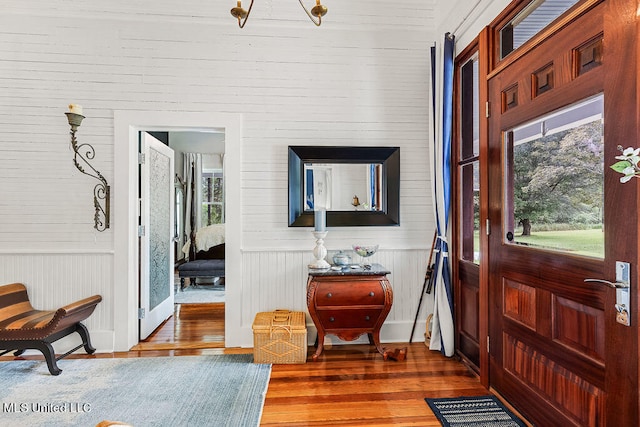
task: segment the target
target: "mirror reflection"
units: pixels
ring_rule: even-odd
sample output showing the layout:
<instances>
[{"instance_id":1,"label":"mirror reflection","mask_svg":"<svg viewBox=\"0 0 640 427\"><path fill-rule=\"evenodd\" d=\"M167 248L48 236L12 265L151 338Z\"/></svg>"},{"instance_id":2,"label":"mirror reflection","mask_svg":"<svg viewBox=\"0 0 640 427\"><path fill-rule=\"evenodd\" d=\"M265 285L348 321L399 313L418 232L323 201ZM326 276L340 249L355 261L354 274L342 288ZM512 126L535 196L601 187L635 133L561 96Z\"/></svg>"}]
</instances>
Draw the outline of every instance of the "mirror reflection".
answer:
<instances>
[{"instance_id":1,"label":"mirror reflection","mask_svg":"<svg viewBox=\"0 0 640 427\"><path fill-rule=\"evenodd\" d=\"M314 223L314 210L326 209L326 227L367 226L397 226L400 222L400 147L347 147L325 146L288 146L288 227L311 227Z\"/></svg>"},{"instance_id":2,"label":"mirror reflection","mask_svg":"<svg viewBox=\"0 0 640 427\"><path fill-rule=\"evenodd\" d=\"M316 208L323 208L329 211L384 211L382 192L382 163L344 164L318 163L304 163L304 179L305 211L312 211Z\"/></svg>"}]
</instances>

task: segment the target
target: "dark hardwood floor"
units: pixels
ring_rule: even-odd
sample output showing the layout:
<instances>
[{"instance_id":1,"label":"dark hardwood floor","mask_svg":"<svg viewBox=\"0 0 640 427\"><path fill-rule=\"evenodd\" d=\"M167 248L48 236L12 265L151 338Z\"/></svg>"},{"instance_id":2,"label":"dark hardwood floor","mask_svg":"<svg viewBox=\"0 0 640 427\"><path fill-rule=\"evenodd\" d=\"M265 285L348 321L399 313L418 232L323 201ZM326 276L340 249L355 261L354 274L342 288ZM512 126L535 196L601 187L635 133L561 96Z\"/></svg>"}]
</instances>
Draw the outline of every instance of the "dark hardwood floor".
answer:
<instances>
[{"instance_id":1,"label":"dark hardwood floor","mask_svg":"<svg viewBox=\"0 0 640 427\"><path fill-rule=\"evenodd\" d=\"M438 352L429 351L423 342L414 343L383 344L389 348L408 347L405 361L385 361L373 346L365 345L344 345L327 347L317 362L287 365L273 365L272 372L262 416L261 426L386 426L391 425L414 426L441 426L425 402L424 397L451 397L490 394L461 362L441 356ZM176 305L176 313L147 339L128 352L104 353L92 356L82 355L82 351L68 357L85 358L175 356L214 354L252 353L252 349L224 348L224 303L212 304L190 304ZM12 356L2 356L0 360L11 360ZM309 357L313 354L315 348L309 347ZM37 359L42 357L28 356Z\"/></svg>"}]
</instances>

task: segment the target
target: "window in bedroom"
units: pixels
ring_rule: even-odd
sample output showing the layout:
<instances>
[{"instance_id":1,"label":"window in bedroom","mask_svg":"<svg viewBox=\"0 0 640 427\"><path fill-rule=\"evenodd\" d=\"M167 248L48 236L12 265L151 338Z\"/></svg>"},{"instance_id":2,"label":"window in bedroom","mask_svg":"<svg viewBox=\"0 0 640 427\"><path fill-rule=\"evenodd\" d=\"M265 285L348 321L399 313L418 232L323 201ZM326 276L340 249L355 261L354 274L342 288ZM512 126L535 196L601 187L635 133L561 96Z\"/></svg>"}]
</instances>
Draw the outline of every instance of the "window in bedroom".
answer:
<instances>
[{"instance_id":1,"label":"window in bedroom","mask_svg":"<svg viewBox=\"0 0 640 427\"><path fill-rule=\"evenodd\" d=\"M224 217L224 175L222 170L211 170L203 169L202 176L202 201L201 212L202 226L206 226L214 224L220 224L225 222Z\"/></svg>"}]
</instances>

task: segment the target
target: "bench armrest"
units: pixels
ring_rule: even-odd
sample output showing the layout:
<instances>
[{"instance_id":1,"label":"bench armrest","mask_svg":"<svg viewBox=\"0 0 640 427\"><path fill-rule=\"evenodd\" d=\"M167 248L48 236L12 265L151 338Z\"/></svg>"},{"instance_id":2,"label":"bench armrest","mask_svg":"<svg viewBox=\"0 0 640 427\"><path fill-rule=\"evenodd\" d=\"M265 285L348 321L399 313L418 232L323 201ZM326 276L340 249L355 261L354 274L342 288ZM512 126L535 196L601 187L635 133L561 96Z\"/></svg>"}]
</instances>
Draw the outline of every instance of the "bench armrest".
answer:
<instances>
[{"instance_id":1,"label":"bench armrest","mask_svg":"<svg viewBox=\"0 0 640 427\"><path fill-rule=\"evenodd\" d=\"M62 311L61 315L68 316L72 316L72 315L85 310L89 308L94 307L103 300L100 295L95 295L90 297L83 299L67 305L59 309L58 311Z\"/></svg>"},{"instance_id":2,"label":"bench armrest","mask_svg":"<svg viewBox=\"0 0 640 427\"><path fill-rule=\"evenodd\" d=\"M58 331L64 329L69 326L82 321L89 317L93 312L97 304L102 301L102 297L99 295L94 295L94 296L83 299L60 308L56 311L51 324L54 328L54 331Z\"/></svg>"}]
</instances>

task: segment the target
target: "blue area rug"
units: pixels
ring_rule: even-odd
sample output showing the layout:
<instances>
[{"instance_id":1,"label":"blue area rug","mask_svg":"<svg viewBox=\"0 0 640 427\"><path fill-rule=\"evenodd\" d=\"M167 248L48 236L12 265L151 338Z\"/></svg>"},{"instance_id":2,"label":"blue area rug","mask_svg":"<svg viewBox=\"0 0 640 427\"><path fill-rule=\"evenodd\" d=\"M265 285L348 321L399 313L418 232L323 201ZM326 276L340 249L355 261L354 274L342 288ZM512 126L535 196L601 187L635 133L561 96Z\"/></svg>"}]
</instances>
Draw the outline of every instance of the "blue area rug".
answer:
<instances>
[{"instance_id":1,"label":"blue area rug","mask_svg":"<svg viewBox=\"0 0 640 427\"><path fill-rule=\"evenodd\" d=\"M471 397L443 398L424 398L444 427L527 427L524 423L503 405L501 401L494 396L475 396Z\"/></svg>"},{"instance_id":2,"label":"blue area rug","mask_svg":"<svg viewBox=\"0 0 640 427\"><path fill-rule=\"evenodd\" d=\"M45 361L0 361L0 424L16 426L94 426L103 420L118 421L138 427L153 426L258 426L271 371L271 365L252 363L253 355L196 356L104 359L64 359L57 363L63 371L59 376L50 376Z\"/></svg>"}]
</instances>

